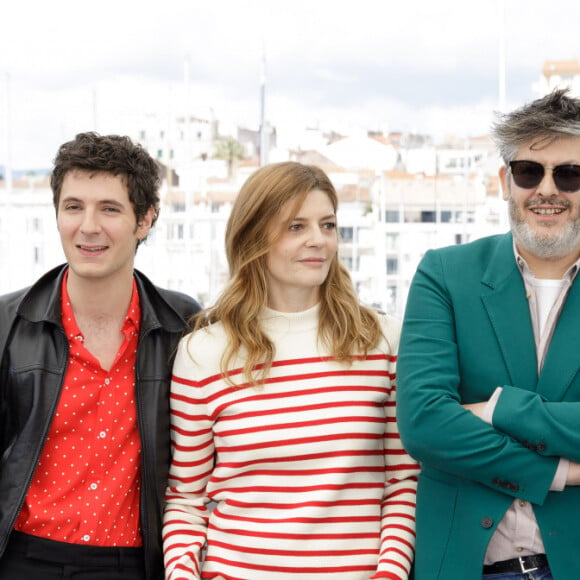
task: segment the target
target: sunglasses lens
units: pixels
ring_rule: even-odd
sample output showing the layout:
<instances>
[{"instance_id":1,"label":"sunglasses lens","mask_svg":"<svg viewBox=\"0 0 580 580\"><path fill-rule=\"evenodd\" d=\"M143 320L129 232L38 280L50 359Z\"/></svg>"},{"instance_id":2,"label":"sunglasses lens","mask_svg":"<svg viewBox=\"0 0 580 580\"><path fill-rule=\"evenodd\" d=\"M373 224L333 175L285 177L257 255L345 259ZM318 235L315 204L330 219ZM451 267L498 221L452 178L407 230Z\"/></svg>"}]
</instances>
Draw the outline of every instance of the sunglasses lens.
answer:
<instances>
[{"instance_id":1,"label":"sunglasses lens","mask_svg":"<svg viewBox=\"0 0 580 580\"><path fill-rule=\"evenodd\" d=\"M539 163L533 161L521 160L513 161L509 164L514 181L518 187L526 189L532 189L538 186L544 177L545 171L544 167ZM566 165L558 165L552 169L554 182L558 190L565 193L572 193L580 191L580 165L570 164Z\"/></svg>"},{"instance_id":2,"label":"sunglasses lens","mask_svg":"<svg viewBox=\"0 0 580 580\"><path fill-rule=\"evenodd\" d=\"M580 190L580 166L576 165L561 165L554 168L553 175L555 183L559 191L570 193Z\"/></svg>"},{"instance_id":3,"label":"sunglasses lens","mask_svg":"<svg viewBox=\"0 0 580 580\"><path fill-rule=\"evenodd\" d=\"M510 166L513 178L517 186L526 189L530 189L536 187L541 181L544 175L544 168L541 164L529 161L517 161L510 163Z\"/></svg>"}]
</instances>

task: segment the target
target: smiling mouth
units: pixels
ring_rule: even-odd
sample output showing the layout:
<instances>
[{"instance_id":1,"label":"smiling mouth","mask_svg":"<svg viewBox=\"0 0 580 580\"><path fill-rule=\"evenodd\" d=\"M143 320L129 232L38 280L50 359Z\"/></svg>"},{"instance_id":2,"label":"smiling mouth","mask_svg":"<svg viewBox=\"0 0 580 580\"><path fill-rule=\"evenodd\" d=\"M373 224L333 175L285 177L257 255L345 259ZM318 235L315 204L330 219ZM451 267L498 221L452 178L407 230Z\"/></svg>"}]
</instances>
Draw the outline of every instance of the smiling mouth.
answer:
<instances>
[{"instance_id":1,"label":"smiling mouth","mask_svg":"<svg viewBox=\"0 0 580 580\"><path fill-rule=\"evenodd\" d=\"M554 207L550 208L532 208L531 211L537 215L541 215L550 216L559 214L565 211L565 208L557 207Z\"/></svg>"},{"instance_id":2,"label":"smiling mouth","mask_svg":"<svg viewBox=\"0 0 580 580\"><path fill-rule=\"evenodd\" d=\"M107 249L107 246L91 246L77 245L77 248L87 252L97 252L102 251Z\"/></svg>"}]
</instances>

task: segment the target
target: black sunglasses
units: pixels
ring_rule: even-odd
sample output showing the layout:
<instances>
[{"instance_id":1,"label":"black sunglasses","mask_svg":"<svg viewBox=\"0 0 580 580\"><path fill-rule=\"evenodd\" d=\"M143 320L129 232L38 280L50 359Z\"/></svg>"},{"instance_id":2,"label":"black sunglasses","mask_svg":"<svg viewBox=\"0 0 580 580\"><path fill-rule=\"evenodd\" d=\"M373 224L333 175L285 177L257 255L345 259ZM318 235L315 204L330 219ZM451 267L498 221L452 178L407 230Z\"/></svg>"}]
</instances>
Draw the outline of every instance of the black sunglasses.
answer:
<instances>
[{"instance_id":1,"label":"black sunglasses","mask_svg":"<svg viewBox=\"0 0 580 580\"><path fill-rule=\"evenodd\" d=\"M545 174L546 169L551 169L554 182L558 190L565 193L573 193L580 190L580 165L570 164L557 165L552 168L547 168L538 162L526 160L517 160L509 162L509 166L515 183L519 187L526 189L532 189L538 186L541 182Z\"/></svg>"}]
</instances>

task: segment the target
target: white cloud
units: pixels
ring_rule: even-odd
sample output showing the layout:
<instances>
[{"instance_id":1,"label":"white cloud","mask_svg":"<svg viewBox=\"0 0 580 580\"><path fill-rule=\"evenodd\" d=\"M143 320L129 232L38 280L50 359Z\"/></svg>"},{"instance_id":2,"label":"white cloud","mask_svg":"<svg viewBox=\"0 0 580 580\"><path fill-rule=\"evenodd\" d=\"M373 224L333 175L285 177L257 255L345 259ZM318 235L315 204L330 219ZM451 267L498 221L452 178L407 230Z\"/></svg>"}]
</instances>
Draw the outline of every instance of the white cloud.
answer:
<instances>
[{"instance_id":1,"label":"white cloud","mask_svg":"<svg viewBox=\"0 0 580 580\"><path fill-rule=\"evenodd\" d=\"M481 134L497 105L501 23L500 6L505 5L505 47L508 101L517 103L535 96L531 90L545 60L579 58L576 27L580 17L578 0L483 0L475 1L455 0L362 0L337 2L333 0L211 0L167 0L161 4L132 0L103 0L91 6L75 0L8 0L3 16L3 31L0 37L0 132L7 134L7 81L9 77L13 162L16 167L50 163L59 142L102 121L105 103L119 112L148 107L168 110L184 82L184 63L189 63L191 101L201 112L211 110L229 120L257 126L262 52L266 48L268 79L267 112L272 123L307 123L340 121L343 126L365 123L370 128L414 129L421 133L449 130ZM0 166L7 155L5 143L0 143ZM137 97L132 93L134 85L141 88Z\"/></svg>"}]
</instances>

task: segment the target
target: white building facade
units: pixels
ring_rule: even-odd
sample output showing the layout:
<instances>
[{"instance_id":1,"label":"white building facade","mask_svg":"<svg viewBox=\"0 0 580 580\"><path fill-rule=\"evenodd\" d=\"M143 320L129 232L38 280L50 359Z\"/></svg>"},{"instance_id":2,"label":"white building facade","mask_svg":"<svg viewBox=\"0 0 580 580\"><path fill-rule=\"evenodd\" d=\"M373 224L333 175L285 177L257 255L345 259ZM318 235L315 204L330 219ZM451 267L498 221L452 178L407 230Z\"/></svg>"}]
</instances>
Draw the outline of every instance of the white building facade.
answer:
<instances>
[{"instance_id":1,"label":"white building facade","mask_svg":"<svg viewBox=\"0 0 580 580\"><path fill-rule=\"evenodd\" d=\"M346 170L334 165L324 167L338 191L340 201L338 223L341 236L340 258L350 271L357 291L363 302L374 305L402 317L410 283L418 262L427 249L466 242L507 229L503 215L506 209L483 167L490 159L479 158L480 166L465 174L428 176L397 171ZM211 178L205 165L189 176L187 189L168 185L166 180L162 186L160 217L148 240L139 248L135 265L159 285L191 294L203 304L211 304L227 282L228 271L224 248L224 234L232 203L243 182L256 166L242 167L233 180ZM11 193L0 187L0 265L4 274L0 279L0 292L5 293L30 284L48 269L65 261L59 243L51 192L47 184L16 184Z\"/></svg>"}]
</instances>

